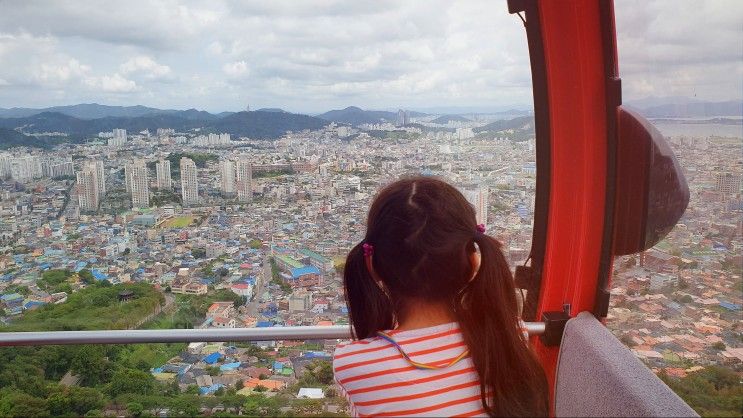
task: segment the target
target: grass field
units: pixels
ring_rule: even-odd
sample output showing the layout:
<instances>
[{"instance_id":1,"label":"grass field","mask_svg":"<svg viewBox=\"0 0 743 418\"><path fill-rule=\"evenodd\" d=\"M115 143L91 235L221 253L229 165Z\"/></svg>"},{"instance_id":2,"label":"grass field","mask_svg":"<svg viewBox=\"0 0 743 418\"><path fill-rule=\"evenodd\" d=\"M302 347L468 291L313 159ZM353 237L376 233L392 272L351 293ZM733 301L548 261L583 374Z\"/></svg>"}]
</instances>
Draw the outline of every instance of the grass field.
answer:
<instances>
[{"instance_id":1,"label":"grass field","mask_svg":"<svg viewBox=\"0 0 743 418\"><path fill-rule=\"evenodd\" d=\"M178 216L180 217L175 217L168 220L163 223L161 227L164 228L181 228L189 226L195 218L194 216Z\"/></svg>"}]
</instances>

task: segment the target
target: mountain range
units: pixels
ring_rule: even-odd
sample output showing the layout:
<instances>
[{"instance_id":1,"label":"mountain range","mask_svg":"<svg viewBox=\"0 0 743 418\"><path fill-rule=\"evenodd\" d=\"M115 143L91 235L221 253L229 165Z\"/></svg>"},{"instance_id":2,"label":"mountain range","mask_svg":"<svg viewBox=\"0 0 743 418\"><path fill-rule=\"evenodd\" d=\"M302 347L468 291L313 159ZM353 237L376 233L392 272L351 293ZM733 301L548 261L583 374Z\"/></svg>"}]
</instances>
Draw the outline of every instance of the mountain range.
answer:
<instances>
[{"instance_id":1,"label":"mountain range","mask_svg":"<svg viewBox=\"0 0 743 418\"><path fill-rule=\"evenodd\" d=\"M350 106L343 109L337 110L333 110L317 115L318 118L338 123L356 126L364 124L393 123L396 122L398 114L397 112L375 110L364 110L355 106ZM409 111L409 116L414 117L426 116L426 114L421 112Z\"/></svg>"},{"instance_id":2,"label":"mountain range","mask_svg":"<svg viewBox=\"0 0 743 418\"><path fill-rule=\"evenodd\" d=\"M218 114L214 114L204 111L199 111L195 109L182 110L162 109L147 107L139 105L133 106L116 106L102 105L95 103L83 104L42 108L22 108L16 107L8 109L0 108L0 118L19 118L28 117L47 112L59 113L81 119L96 119L108 117L133 117L150 116L159 114L180 116L186 119L215 119L233 114L235 112L223 112Z\"/></svg>"}]
</instances>

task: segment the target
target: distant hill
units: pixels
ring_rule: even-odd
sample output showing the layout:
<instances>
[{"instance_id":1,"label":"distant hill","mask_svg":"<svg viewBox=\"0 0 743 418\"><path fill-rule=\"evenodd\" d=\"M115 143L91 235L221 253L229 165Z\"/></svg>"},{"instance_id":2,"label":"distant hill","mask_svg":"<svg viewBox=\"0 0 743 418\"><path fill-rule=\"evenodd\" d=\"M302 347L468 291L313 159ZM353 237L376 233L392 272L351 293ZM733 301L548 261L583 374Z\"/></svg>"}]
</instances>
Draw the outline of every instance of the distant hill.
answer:
<instances>
[{"instance_id":1,"label":"distant hill","mask_svg":"<svg viewBox=\"0 0 743 418\"><path fill-rule=\"evenodd\" d=\"M728 116L743 116L743 102L739 101L727 101L723 102L693 102L669 104L660 105L643 108L640 112L645 116L651 118L664 118L701 117Z\"/></svg>"},{"instance_id":2,"label":"distant hill","mask_svg":"<svg viewBox=\"0 0 743 418\"><path fill-rule=\"evenodd\" d=\"M285 113L289 113L279 108L261 108L256 111L263 112L274 112Z\"/></svg>"},{"instance_id":3,"label":"distant hill","mask_svg":"<svg viewBox=\"0 0 743 418\"><path fill-rule=\"evenodd\" d=\"M195 109L181 110L166 110L142 106L111 106L92 103L63 106L58 106L38 109L28 108L18 108L4 109L0 108L0 118L17 118L28 117L47 112L59 113L81 119L97 119L109 117L123 117L130 118L160 114L177 115L187 119L202 119L209 120L232 114L232 112L225 112L221 114L215 115L205 111L199 111Z\"/></svg>"},{"instance_id":4,"label":"distant hill","mask_svg":"<svg viewBox=\"0 0 743 418\"><path fill-rule=\"evenodd\" d=\"M55 145L66 142L71 142L66 138L40 137L28 136L11 129L0 128L0 149L7 149L15 147L27 147L42 148L44 149L53 147Z\"/></svg>"},{"instance_id":5,"label":"distant hill","mask_svg":"<svg viewBox=\"0 0 743 418\"><path fill-rule=\"evenodd\" d=\"M338 110L332 110L316 116L319 118L329 121L340 123L349 124L354 126L368 123L372 124L388 122L394 122L397 117L397 112L377 111L372 111L364 110L358 107L351 106L344 109Z\"/></svg>"},{"instance_id":6,"label":"distant hill","mask_svg":"<svg viewBox=\"0 0 743 418\"><path fill-rule=\"evenodd\" d=\"M517 130L534 131L534 120L533 116L522 116L516 118L505 120L499 120L483 126L473 129L476 133L488 131L495 132L511 129Z\"/></svg>"},{"instance_id":7,"label":"distant hill","mask_svg":"<svg viewBox=\"0 0 743 418\"><path fill-rule=\"evenodd\" d=\"M471 120L459 115L443 115L431 121L432 123L441 124L447 124L451 122L471 122Z\"/></svg>"},{"instance_id":8,"label":"distant hill","mask_svg":"<svg viewBox=\"0 0 743 418\"><path fill-rule=\"evenodd\" d=\"M236 136L243 136L260 139L281 137L287 131L298 131L306 129L320 129L328 123L324 120L304 115L274 112L240 112L228 115L221 118L207 113L208 117L195 109L174 114L162 113L133 117L107 117L95 119L82 119L55 112L46 112L22 118L0 118L0 128L12 129L21 128L27 133L61 132L70 135L72 140L96 135L100 132L110 131L115 128L123 128L130 132L138 132L146 129L153 131L159 128L172 128L179 132L185 132L199 127L209 132L226 132Z\"/></svg>"},{"instance_id":9,"label":"distant hill","mask_svg":"<svg viewBox=\"0 0 743 418\"><path fill-rule=\"evenodd\" d=\"M239 112L214 121L210 124L206 126L216 132L224 132L239 136L246 136L255 139L263 139L280 137L287 131L295 131L320 129L327 125L327 121L314 117L286 112L264 111L253 111L249 112Z\"/></svg>"}]
</instances>

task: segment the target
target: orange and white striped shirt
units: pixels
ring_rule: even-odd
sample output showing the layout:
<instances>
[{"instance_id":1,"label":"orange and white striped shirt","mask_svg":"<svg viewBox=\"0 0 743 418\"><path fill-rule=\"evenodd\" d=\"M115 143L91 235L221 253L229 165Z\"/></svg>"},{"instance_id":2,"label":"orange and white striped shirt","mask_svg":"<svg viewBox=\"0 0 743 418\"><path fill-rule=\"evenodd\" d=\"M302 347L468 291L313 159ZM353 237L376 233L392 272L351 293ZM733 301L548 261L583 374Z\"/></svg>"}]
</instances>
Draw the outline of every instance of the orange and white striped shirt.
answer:
<instances>
[{"instance_id":1,"label":"orange and white striped shirt","mask_svg":"<svg viewBox=\"0 0 743 418\"><path fill-rule=\"evenodd\" d=\"M336 381L349 401L354 416L487 416L482 406L480 394L479 377L470 358L466 357L452 366L441 369L417 369L407 362L394 345L379 336L339 345L335 351L333 366ZM390 335L413 361L433 365L446 365L459 356L467 349L457 323L450 323L431 327L402 331L388 331Z\"/></svg>"}]
</instances>

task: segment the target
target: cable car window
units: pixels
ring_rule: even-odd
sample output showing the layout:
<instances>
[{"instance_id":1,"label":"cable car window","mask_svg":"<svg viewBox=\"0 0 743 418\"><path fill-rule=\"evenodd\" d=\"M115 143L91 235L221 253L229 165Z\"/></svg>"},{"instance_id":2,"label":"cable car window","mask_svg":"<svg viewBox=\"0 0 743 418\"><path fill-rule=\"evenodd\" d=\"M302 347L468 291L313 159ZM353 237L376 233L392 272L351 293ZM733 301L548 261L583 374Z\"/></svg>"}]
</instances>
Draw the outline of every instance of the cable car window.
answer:
<instances>
[{"instance_id":1,"label":"cable car window","mask_svg":"<svg viewBox=\"0 0 743 418\"><path fill-rule=\"evenodd\" d=\"M340 276L346 253L363 238L368 205L378 189L401 176L439 176L457 187L476 209L478 223L501 242L512 269L527 262L531 246L537 166L530 63L523 21L508 12L505 2L340 3L320 2L123 4L3 4L0 20L0 270L0 331L46 331L257 328L349 324ZM337 340L314 339L300 342L132 344L0 349L0 410L16 416L48 415L147 414L193 415L199 413L274 411L286 406L295 414L307 412L301 396L331 398L326 412L343 411L343 401L334 394L328 360ZM259 396L264 391L283 394L275 398ZM300 396L293 388L311 388Z\"/></svg>"},{"instance_id":2,"label":"cable car window","mask_svg":"<svg viewBox=\"0 0 743 418\"><path fill-rule=\"evenodd\" d=\"M611 303L606 324L636 355L702 415L740 412L738 406L727 408L726 403L740 405L741 397L737 375L743 364L740 321L743 298L741 244L742 222L741 179L743 175L742 85L743 65L740 18L743 10L738 2L615 2L618 57L623 90L623 108L627 109L618 122L626 134L643 124L660 145L648 153L636 149L635 160L643 158L653 172L646 181L633 184L635 190L645 188L647 195L617 202L618 220L633 210L632 205L645 205L641 218L642 230L628 231L634 222L616 225L620 239L615 238L615 254L628 254L614 258ZM704 391L714 402L702 404L688 389L702 381L720 381L728 378L725 384ZM677 164L667 157L672 153L677 157ZM617 171L630 169L631 162Z\"/></svg>"}]
</instances>

